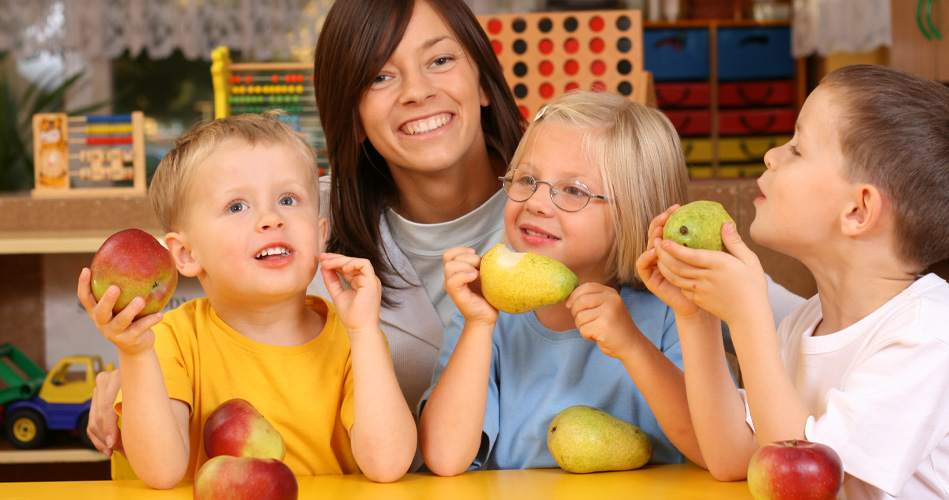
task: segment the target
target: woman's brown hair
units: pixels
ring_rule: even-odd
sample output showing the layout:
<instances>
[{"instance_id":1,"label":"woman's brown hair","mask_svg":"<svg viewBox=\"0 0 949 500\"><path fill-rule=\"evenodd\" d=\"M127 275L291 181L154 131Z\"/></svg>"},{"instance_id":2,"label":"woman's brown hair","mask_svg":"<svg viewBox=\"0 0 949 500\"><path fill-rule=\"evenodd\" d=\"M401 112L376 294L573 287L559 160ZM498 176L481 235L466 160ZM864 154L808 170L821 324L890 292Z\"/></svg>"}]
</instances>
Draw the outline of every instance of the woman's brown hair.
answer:
<instances>
[{"instance_id":1,"label":"woman's brown hair","mask_svg":"<svg viewBox=\"0 0 949 500\"><path fill-rule=\"evenodd\" d=\"M375 77L399 44L413 13L416 0L346 0L336 2L328 13L315 50L314 69L315 95L327 146L324 152L331 165L330 233L327 243L328 251L364 258L371 262L385 289L397 288L394 278L402 276L391 265L380 246L380 217L384 210L398 201L399 194L386 162L368 140L360 141L359 103ZM479 71L479 83L492 104L481 109L481 122L487 148L502 159L497 165L503 169L495 173L502 176L527 124L519 112L488 38L474 15L462 0L418 0L427 2L442 18L454 33ZM384 292L383 300L388 306L396 303Z\"/></svg>"}]
</instances>

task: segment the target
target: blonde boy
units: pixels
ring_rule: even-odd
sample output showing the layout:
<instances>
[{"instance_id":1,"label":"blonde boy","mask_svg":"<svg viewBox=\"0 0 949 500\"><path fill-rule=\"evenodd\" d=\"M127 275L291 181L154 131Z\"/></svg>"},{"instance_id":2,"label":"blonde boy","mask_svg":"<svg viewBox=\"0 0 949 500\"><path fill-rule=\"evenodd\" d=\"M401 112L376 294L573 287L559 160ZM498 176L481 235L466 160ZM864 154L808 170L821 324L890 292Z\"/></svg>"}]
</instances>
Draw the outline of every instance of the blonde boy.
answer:
<instances>
[{"instance_id":1,"label":"blonde boy","mask_svg":"<svg viewBox=\"0 0 949 500\"><path fill-rule=\"evenodd\" d=\"M297 475L362 472L375 481L395 481L407 471L415 452L416 431L413 419L397 383L384 337L378 325L381 287L368 261L320 252L326 235L326 221L320 217L315 153L302 137L280 121L278 112L243 115L216 120L183 135L159 165L148 193L167 234L164 239L182 275L197 278L208 297L189 302L170 312L132 320L145 302L139 298L114 317L111 310L120 290L113 286L97 304L90 293L88 269L81 273L78 295L101 332L118 347L123 392L115 406L122 416L124 450L136 474L153 488L169 488L192 475L208 459L203 446L203 422L219 404L234 397L249 400L283 435L288 451L284 460ZM334 303L305 294L319 265ZM344 290L340 275L353 286Z\"/></svg>"}]
</instances>

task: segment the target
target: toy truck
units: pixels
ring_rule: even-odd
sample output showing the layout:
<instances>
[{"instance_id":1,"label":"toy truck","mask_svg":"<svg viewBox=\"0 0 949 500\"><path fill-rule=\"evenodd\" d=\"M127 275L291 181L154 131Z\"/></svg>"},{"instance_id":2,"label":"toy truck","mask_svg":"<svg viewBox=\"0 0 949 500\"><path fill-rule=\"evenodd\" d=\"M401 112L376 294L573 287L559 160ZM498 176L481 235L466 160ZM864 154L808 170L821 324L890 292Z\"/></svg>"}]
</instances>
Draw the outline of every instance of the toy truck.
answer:
<instances>
[{"instance_id":1,"label":"toy truck","mask_svg":"<svg viewBox=\"0 0 949 500\"><path fill-rule=\"evenodd\" d=\"M0 379L7 387L0 389L0 407L12 401L30 398L36 393L42 384L46 374L43 370L11 343L0 344Z\"/></svg>"},{"instance_id":2,"label":"toy truck","mask_svg":"<svg viewBox=\"0 0 949 500\"><path fill-rule=\"evenodd\" d=\"M38 392L27 398L15 400L6 406L4 424L6 434L13 447L21 449L33 449L41 447L45 442L49 431L76 431L82 443L89 447L93 447L86 430L96 374L104 370L109 371L114 369L111 363L104 366L100 356L80 356L63 357L45 376Z\"/></svg>"}]
</instances>

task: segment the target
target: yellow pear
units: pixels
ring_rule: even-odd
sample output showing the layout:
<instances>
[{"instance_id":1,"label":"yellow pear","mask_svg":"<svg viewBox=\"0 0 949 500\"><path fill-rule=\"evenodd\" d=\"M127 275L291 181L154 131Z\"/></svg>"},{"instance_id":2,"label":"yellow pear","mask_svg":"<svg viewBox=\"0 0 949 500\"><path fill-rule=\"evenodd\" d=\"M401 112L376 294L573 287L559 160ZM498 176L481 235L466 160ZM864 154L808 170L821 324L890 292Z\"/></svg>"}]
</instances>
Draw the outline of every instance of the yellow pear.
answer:
<instances>
[{"instance_id":1,"label":"yellow pear","mask_svg":"<svg viewBox=\"0 0 949 500\"><path fill-rule=\"evenodd\" d=\"M672 240L686 247L713 250L725 250L721 237L721 229L725 222L734 221L721 204L713 201L700 200L681 206L672 214L664 225L663 234L663 239Z\"/></svg>"},{"instance_id":2,"label":"yellow pear","mask_svg":"<svg viewBox=\"0 0 949 500\"><path fill-rule=\"evenodd\" d=\"M551 421L547 435L547 444L549 450L561 468L569 472L582 473L636 469L646 464L652 456L653 446L650 437L639 428L600 409L583 405L576 405L564 409Z\"/></svg>"},{"instance_id":3,"label":"yellow pear","mask_svg":"<svg viewBox=\"0 0 949 500\"><path fill-rule=\"evenodd\" d=\"M484 254L480 266L481 291L484 297L495 308L506 313L517 314L526 312L565 300L578 285L578 278L571 270L555 259L529 252L523 253L510 251L504 244L499 244Z\"/></svg>"}]
</instances>

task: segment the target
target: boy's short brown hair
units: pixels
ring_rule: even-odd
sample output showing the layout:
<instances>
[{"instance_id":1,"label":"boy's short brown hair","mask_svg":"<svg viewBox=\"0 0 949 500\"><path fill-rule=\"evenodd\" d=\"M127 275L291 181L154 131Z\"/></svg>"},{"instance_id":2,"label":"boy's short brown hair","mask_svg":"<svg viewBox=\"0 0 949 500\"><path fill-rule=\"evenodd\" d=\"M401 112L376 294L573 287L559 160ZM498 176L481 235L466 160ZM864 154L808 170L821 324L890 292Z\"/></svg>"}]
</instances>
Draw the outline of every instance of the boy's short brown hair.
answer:
<instances>
[{"instance_id":1,"label":"boy's short brown hair","mask_svg":"<svg viewBox=\"0 0 949 500\"><path fill-rule=\"evenodd\" d=\"M167 232L179 229L186 207L187 198L195 173L200 165L217 149L233 141L251 145L285 145L295 150L310 169L313 192L318 195L318 172L316 152L303 135L295 131L279 119L286 114L278 109L258 114L243 114L218 119L210 123L198 126L177 139L174 146L161 161L149 185L148 196L163 229Z\"/></svg>"},{"instance_id":2,"label":"boy's short brown hair","mask_svg":"<svg viewBox=\"0 0 949 500\"><path fill-rule=\"evenodd\" d=\"M835 70L821 81L820 86L832 91L832 98L843 105L844 112L838 123L841 150L847 162L844 171L851 181L869 183L879 187L892 204L896 220L896 249L904 260L922 270L949 256L949 233L946 229L949 218L949 88L933 81L888 67L868 65L852 65Z\"/></svg>"}]
</instances>

